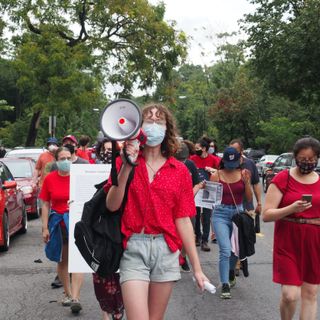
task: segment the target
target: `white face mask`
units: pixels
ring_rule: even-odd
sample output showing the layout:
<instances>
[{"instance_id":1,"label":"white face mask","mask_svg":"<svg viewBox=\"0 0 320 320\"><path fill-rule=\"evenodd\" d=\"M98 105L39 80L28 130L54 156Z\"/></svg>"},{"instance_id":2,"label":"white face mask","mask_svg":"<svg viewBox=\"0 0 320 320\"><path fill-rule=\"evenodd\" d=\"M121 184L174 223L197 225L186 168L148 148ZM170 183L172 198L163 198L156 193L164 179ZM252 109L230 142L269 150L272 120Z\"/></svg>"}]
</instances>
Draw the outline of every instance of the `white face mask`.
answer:
<instances>
[{"instance_id":1,"label":"white face mask","mask_svg":"<svg viewBox=\"0 0 320 320\"><path fill-rule=\"evenodd\" d=\"M210 154L214 154L215 150L215 148L213 147L209 147L208 152Z\"/></svg>"},{"instance_id":2,"label":"white face mask","mask_svg":"<svg viewBox=\"0 0 320 320\"><path fill-rule=\"evenodd\" d=\"M53 152L57 150L59 148L55 145L52 145L52 144L48 146L48 150L51 152Z\"/></svg>"},{"instance_id":3,"label":"white face mask","mask_svg":"<svg viewBox=\"0 0 320 320\"><path fill-rule=\"evenodd\" d=\"M149 146L153 147L161 144L163 141L165 137L166 127L165 125L161 125L154 122L155 123L149 124L151 123L144 123L142 127L147 137L146 145Z\"/></svg>"}]
</instances>

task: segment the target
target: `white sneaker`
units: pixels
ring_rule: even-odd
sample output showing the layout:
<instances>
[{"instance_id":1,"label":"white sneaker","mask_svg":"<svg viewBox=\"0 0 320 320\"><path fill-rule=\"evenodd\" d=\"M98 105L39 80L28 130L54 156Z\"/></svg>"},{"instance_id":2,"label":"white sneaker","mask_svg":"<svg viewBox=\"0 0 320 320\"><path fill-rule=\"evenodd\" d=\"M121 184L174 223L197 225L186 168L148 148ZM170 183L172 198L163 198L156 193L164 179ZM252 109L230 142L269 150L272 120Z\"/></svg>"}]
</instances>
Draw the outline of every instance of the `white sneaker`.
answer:
<instances>
[{"instance_id":1,"label":"white sneaker","mask_svg":"<svg viewBox=\"0 0 320 320\"><path fill-rule=\"evenodd\" d=\"M71 302L72 300L71 296L65 295L64 296L61 301L61 304L64 306L71 306Z\"/></svg>"}]
</instances>

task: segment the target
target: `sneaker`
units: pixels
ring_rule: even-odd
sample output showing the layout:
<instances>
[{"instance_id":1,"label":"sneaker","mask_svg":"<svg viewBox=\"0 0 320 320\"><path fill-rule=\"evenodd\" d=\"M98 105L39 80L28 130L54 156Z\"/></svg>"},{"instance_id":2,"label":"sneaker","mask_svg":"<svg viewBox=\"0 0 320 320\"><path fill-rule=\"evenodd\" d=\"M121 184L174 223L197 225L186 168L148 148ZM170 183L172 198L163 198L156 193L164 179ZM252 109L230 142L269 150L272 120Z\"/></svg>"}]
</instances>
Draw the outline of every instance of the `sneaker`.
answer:
<instances>
[{"instance_id":1,"label":"sneaker","mask_svg":"<svg viewBox=\"0 0 320 320\"><path fill-rule=\"evenodd\" d=\"M71 312L74 313L79 313L82 309L82 307L80 301L77 299L72 299L70 309L71 307Z\"/></svg>"},{"instance_id":2,"label":"sneaker","mask_svg":"<svg viewBox=\"0 0 320 320\"><path fill-rule=\"evenodd\" d=\"M186 259L185 258L185 262L181 265L180 264L180 268L181 272L185 272L187 273L191 272L190 268Z\"/></svg>"},{"instance_id":3,"label":"sneaker","mask_svg":"<svg viewBox=\"0 0 320 320\"><path fill-rule=\"evenodd\" d=\"M207 242L202 242L201 246L201 250L207 252L211 251L210 247L209 247Z\"/></svg>"},{"instance_id":4,"label":"sneaker","mask_svg":"<svg viewBox=\"0 0 320 320\"><path fill-rule=\"evenodd\" d=\"M235 270L230 270L229 273L229 282L230 288L233 288L236 284L236 279Z\"/></svg>"},{"instance_id":5,"label":"sneaker","mask_svg":"<svg viewBox=\"0 0 320 320\"><path fill-rule=\"evenodd\" d=\"M200 245L201 244L199 239L197 239L196 238L195 243L198 248Z\"/></svg>"},{"instance_id":6,"label":"sneaker","mask_svg":"<svg viewBox=\"0 0 320 320\"><path fill-rule=\"evenodd\" d=\"M71 302L72 300L71 296L65 295L64 296L61 301L61 304L64 306L71 306Z\"/></svg>"},{"instance_id":7,"label":"sneaker","mask_svg":"<svg viewBox=\"0 0 320 320\"><path fill-rule=\"evenodd\" d=\"M231 299L230 287L228 283L224 283L223 285L222 283L222 287L220 297L222 299Z\"/></svg>"},{"instance_id":8,"label":"sneaker","mask_svg":"<svg viewBox=\"0 0 320 320\"><path fill-rule=\"evenodd\" d=\"M51 284L51 286L54 290L54 288L59 288L63 286L63 285L60 280L58 276L59 275L57 275L54 280Z\"/></svg>"}]
</instances>

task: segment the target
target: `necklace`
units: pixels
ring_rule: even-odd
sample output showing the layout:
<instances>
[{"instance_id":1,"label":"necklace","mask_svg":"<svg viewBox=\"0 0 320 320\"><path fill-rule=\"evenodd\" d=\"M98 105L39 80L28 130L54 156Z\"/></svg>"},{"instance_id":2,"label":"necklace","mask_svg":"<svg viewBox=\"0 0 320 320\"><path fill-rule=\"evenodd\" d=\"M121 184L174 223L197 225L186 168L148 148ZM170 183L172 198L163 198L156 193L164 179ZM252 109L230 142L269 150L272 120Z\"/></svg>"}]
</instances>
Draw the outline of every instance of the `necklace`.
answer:
<instances>
[{"instance_id":1,"label":"necklace","mask_svg":"<svg viewBox=\"0 0 320 320\"><path fill-rule=\"evenodd\" d=\"M152 168L148 162L146 162L147 166L150 168L153 173L152 179L153 181L157 173L157 171L156 171Z\"/></svg>"}]
</instances>

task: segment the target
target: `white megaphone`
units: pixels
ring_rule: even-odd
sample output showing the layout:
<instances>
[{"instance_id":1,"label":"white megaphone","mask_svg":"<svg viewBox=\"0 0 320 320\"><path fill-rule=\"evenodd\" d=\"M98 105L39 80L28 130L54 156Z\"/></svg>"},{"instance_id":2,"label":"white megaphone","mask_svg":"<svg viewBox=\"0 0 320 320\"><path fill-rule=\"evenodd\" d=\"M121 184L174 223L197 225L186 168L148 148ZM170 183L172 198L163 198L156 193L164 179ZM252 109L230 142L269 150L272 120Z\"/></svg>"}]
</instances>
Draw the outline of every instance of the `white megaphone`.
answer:
<instances>
[{"instance_id":1,"label":"white megaphone","mask_svg":"<svg viewBox=\"0 0 320 320\"><path fill-rule=\"evenodd\" d=\"M119 99L109 103L104 109L101 115L100 120L100 126L102 131L106 137L112 141L137 140L139 144L144 144L146 141L146 137L141 128L142 118L141 112L139 107L132 101L127 99ZM124 155L131 165L137 165L127 155L124 148Z\"/></svg>"}]
</instances>

